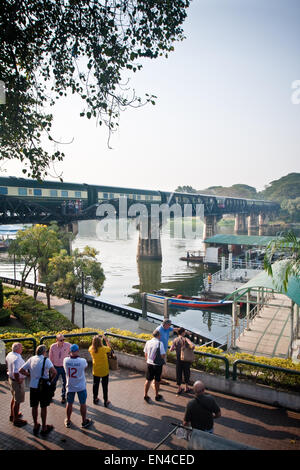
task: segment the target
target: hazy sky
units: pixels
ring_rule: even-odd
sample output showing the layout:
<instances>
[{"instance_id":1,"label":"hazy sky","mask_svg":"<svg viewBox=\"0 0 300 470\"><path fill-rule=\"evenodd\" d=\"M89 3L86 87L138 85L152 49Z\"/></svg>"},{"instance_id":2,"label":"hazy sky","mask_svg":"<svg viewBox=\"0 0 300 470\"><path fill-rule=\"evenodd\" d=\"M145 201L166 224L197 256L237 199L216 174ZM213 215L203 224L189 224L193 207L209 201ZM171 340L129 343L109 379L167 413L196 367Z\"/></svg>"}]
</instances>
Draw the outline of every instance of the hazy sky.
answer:
<instances>
[{"instance_id":1,"label":"hazy sky","mask_svg":"<svg viewBox=\"0 0 300 470\"><path fill-rule=\"evenodd\" d=\"M152 93L158 97L156 106L148 105L140 109L129 109L121 115L119 132L113 135L111 142L112 150L107 148L107 130L96 126L95 122L80 118L81 104L70 98L57 107L54 137L63 141L75 140L70 144L59 148L67 154L64 162L55 166L56 173L62 173L66 181L150 189L173 190L179 185L190 185L199 190L214 185L228 186L238 183L247 184L261 190L266 184L291 172L300 172L300 105L292 102L292 83L300 79L300 0L194 0L189 10L188 18L184 25L186 40L175 44L175 51L168 58L144 62L144 70L135 74L130 83L137 94ZM21 176L21 164L6 164L7 174Z\"/></svg>"}]
</instances>

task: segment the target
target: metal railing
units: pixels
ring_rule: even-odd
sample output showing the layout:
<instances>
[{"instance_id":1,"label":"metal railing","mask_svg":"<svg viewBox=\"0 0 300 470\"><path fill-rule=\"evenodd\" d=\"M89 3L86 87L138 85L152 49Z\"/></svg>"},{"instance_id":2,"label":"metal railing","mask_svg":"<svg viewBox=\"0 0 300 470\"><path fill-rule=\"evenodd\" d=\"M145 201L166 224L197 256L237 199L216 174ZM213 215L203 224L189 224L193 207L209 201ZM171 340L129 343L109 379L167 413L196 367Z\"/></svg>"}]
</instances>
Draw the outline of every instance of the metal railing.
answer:
<instances>
[{"instance_id":1,"label":"metal railing","mask_svg":"<svg viewBox=\"0 0 300 470\"><path fill-rule=\"evenodd\" d=\"M94 336L99 334L98 332L94 331L95 332L77 333L73 333L75 334L69 333L71 334L63 334L64 337L76 337L89 336L93 335ZM39 344L43 344L44 340L56 338L56 335L46 335L42 337L41 336Z\"/></svg>"},{"instance_id":2,"label":"metal railing","mask_svg":"<svg viewBox=\"0 0 300 470\"><path fill-rule=\"evenodd\" d=\"M287 374L291 374L300 376L300 371L292 369L288 369L269 365L267 364L263 364L245 360L239 359L235 361L234 360L232 367L232 380L236 380L237 378L237 369L239 364L243 364L253 366L259 368L267 369L276 371L277 372L282 372Z\"/></svg>"},{"instance_id":3,"label":"metal railing","mask_svg":"<svg viewBox=\"0 0 300 470\"><path fill-rule=\"evenodd\" d=\"M9 342L13 343L17 342L19 343L24 342L28 342L28 341L33 343L33 347L34 355L36 349L37 343L36 339L31 337L25 338L27 337L24 337L22 338L3 339L0 340L5 343L9 343Z\"/></svg>"},{"instance_id":4,"label":"metal railing","mask_svg":"<svg viewBox=\"0 0 300 470\"><path fill-rule=\"evenodd\" d=\"M194 351L195 355L213 358L224 362L225 366L225 377L227 380L230 376L229 367L229 363L228 359L224 356L219 355L215 354L202 352L198 351ZM109 336L127 341L130 341L142 343L146 343L147 340L142 339L133 337L125 336L106 331L104 334L105 336ZM94 336L100 334L95 331L93 332L64 334L64 337L75 337ZM43 344L44 340L56 338L56 335L48 335L40 338L40 344Z\"/></svg>"},{"instance_id":5,"label":"metal railing","mask_svg":"<svg viewBox=\"0 0 300 470\"><path fill-rule=\"evenodd\" d=\"M219 281L230 280L237 282L247 282L247 270L262 270L264 266L260 263L253 263L249 265L243 267L238 263L232 262L232 269L226 268L224 271L220 270L217 271L211 275L211 283L209 286L208 277L204 278L203 281L204 288L207 292L211 288Z\"/></svg>"},{"instance_id":6,"label":"metal railing","mask_svg":"<svg viewBox=\"0 0 300 470\"><path fill-rule=\"evenodd\" d=\"M258 369L267 369L294 375L300 376L300 371L292 369L283 368L240 359L234 361L232 367L232 380L236 382L238 373L237 370L239 364L243 364L252 366ZM194 351L196 355L213 358L219 360L223 362L225 366L224 370L225 374L225 379L230 379L230 364L228 358L225 356L202 352L200 351ZM110 336L121 339L135 342L146 343L146 340L138 338L131 337L119 335L111 332L104 332L104 335ZM34 354L36 347L36 339L23 337L24 338L18 338L2 339L3 343L14 342L22 342L31 341L34 346ZM64 334L64 337L77 337L92 336L100 334L96 331L91 332ZM43 343L46 339L51 339L56 338L56 335L46 335L42 337L41 336L39 345Z\"/></svg>"}]
</instances>

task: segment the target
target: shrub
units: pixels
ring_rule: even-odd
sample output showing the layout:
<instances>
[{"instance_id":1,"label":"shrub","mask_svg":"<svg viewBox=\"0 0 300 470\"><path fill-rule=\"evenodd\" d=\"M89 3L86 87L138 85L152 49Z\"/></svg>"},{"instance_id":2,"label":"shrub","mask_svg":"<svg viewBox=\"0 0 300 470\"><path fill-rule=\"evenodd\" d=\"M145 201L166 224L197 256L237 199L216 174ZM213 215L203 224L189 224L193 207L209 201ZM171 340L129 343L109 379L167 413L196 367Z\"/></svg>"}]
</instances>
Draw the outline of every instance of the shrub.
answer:
<instances>
[{"instance_id":1,"label":"shrub","mask_svg":"<svg viewBox=\"0 0 300 470\"><path fill-rule=\"evenodd\" d=\"M3 289L3 293L4 297L9 298L10 296L17 295L26 295L18 288L13 288L6 286L4 286Z\"/></svg>"},{"instance_id":2,"label":"shrub","mask_svg":"<svg viewBox=\"0 0 300 470\"><path fill-rule=\"evenodd\" d=\"M10 308L13 313L23 324L27 329L33 332L46 331L59 331L63 329L70 330L74 328L74 324L68 320L65 316L53 309L49 309L41 302L36 301L31 297L30 297L25 294L18 295L13 296L6 300L5 305Z\"/></svg>"},{"instance_id":3,"label":"shrub","mask_svg":"<svg viewBox=\"0 0 300 470\"><path fill-rule=\"evenodd\" d=\"M5 325L9 322L10 318L11 312L10 310L3 308L1 308L0 311L0 325Z\"/></svg>"}]
</instances>

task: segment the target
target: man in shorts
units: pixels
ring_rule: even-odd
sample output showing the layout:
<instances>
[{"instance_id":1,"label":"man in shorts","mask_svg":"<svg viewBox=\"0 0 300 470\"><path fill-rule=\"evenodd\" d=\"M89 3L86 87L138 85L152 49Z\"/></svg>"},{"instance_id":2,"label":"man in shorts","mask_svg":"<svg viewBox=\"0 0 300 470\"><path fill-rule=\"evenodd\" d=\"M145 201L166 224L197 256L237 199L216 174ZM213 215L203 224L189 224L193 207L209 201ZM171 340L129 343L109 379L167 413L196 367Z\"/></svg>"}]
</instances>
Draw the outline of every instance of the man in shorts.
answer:
<instances>
[{"instance_id":1,"label":"man in shorts","mask_svg":"<svg viewBox=\"0 0 300 470\"><path fill-rule=\"evenodd\" d=\"M43 344L36 347L36 355L27 360L18 372L29 377L30 377L30 405L32 409L32 415L34 423L33 433L37 435L41 426L38 422L38 407L40 404L41 412L42 428L40 434L44 437L54 429L54 426L46 424L47 416L47 408L50 404L52 397L50 397L48 393L40 391L38 387L40 377L52 381L56 375L56 371L51 361L47 356L47 347ZM44 371L42 376L43 365L44 363Z\"/></svg>"},{"instance_id":2,"label":"man in shorts","mask_svg":"<svg viewBox=\"0 0 300 470\"><path fill-rule=\"evenodd\" d=\"M25 376L19 373L20 368L22 367L25 362L21 356L23 347L21 343L14 343L12 346L12 351L6 355L6 359L8 380L12 396L11 404L10 419L16 427L21 427L27 424L27 421L21 419L22 415L19 411L20 409L20 404L25 401L25 391L24 382Z\"/></svg>"},{"instance_id":3,"label":"man in shorts","mask_svg":"<svg viewBox=\"0 0 300 470\"><path fill-rule=\"evenodd\" d=\"M160 333L157 328L153 333L153 338L147 341L145 345L144 351L145 357L147 363L146 380L144 387L144 399L148 404L150 401L150 397L148 396L148 392L152 381L154 378L155 396L155 400L158 401L164 398L158 393L161 377L163 364L165 361L166 354L165 349L163 344L160 340ZM160 353L161 361L157 361L157 355L158 349Z\"/></svg>"},{"instance_id":4,"label":"man in shorts","mask_svg":"<svg viewBox=\"0 0 300 470\"><path fill-rule=\"evenodd\" d=\"M71 415L76 392L80 403L80 411L82 419L82 428L87 428L92 424L92 420L86 417L87 411L86 401L87 397L86 383L85 370L88 365L86 359L79 357L79 348L77 344L72 344L70 348L70 356L64 359L63 363L67 379L67 403L66 412L67 416L64 423L68 429L71 425Z\"/></svg>"}]
</instances>

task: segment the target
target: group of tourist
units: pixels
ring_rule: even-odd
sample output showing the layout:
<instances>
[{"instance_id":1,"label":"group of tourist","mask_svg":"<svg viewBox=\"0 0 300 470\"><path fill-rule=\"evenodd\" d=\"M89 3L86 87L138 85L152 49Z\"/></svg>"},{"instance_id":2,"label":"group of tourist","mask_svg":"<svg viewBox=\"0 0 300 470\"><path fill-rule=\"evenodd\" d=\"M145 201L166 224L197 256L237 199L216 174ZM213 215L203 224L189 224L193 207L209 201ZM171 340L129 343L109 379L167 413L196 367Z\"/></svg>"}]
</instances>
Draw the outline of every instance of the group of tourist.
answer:
<instances>
[{"instance_id":1,"label":"group of tourist","mask_svg":"<svg viewBox=\"0 0 300 470\"><path fill-rule=\"evenodd\" d=\"M77 344L71 344L67 342L62 334L58 334L55 343L51 345L48 359L46 346L42 344L37 347L35 355L31 357L25 362L22 357L22 343L14 343L11 351L6 357L8 380L12 396L10 414L10 419L16 427L21 427L27 424L20 411L20 404L25 401L25 390L24 381L26 377L30 378L29 386L30 390L30 404L34 424L33 433L45 436L55 428L47 423L47 409L51 402L56 388L58 377L62 378L61 403L66 405L66 416L63 422L67 428L71 428L71 416L76 392L80 405L80 412L82 420L82 428L87 428L92 424L92 420L87 417L87 392L85 371L88 365L87 360L79 355L79 348ZM146 378L144 389L144 399L148 404L151 400L148 394L152 382L155 393L155 400L160 401L163 397L159 392L162 382L163 366L166 360L170 333L177 332L177 337L173 340L170 351L176 351L176 368L177 396L190 391L190 371L191 363L183 360L181 354L182 348L195 349L193 343L185 336L186 332L184 328L173 328L170 320L166 319L153 333L153 338L146 342L144 349L145 358L147 363ZM193 388L195 398L187 404L183 421L184 425L210 432L213 428L213 420L221 415L220 409L214 399L206 393L203 382L196 381ZM95 335L89 350L92 360L93 388L93 402L96 406L100 401L98 395L101 380L104 406L108 407L110 403L108 396L109 371L108 354L112 349L107 337ZM45 391L38 386L41 378L49 381L51 393ZM41 425L38 419L38 409L40 405ZM183 378L185 387L182 388Z\"/></svg>"},{"instance_id":2,"label":"group of tourist","mask_svg":"<svg viewBox=\"0 0 300 470\"><path fill-rule=\"evenodd\" d=\"M27 424L20 412L20 404L25 401L25 392L24 379L29 376L30 404L34 425L33 432L36 436L39 432L44 436L50 433L53 429L52 425L47 424L47 409L51 402L55 391L58 378L62 377L61 404L66 404L66 416L64 423L68 429L71 425L71 416L76 392L80 405L80 411L82 419L82 427L87 428L92 424L92 420L87 417L87 408L86 404L87 396L85 370L88 365L87 360L79 356L79 348L77 344L71 344L67 342L62 334L58 334L55 343L51 345L48 359L46 346L42 344L36 348L36 354L25 362L22 357L22 343L14 343L11 352L7 354L6 358L8 379L12 396L10 415L10 419L16 427L21 427ZM108 339L98 335L93 338L89 351L92 358L93 370L93 404L99 403L98 393L101 380L102 382L103 396L105 408L109 406L108 393L109 367L107 354L112 350ZM41 378L49 381L50 386L48 391L39 389L39 382ZM38 421L38 409L40 405L41 425Z\"/></svg>"}]
</instances>

